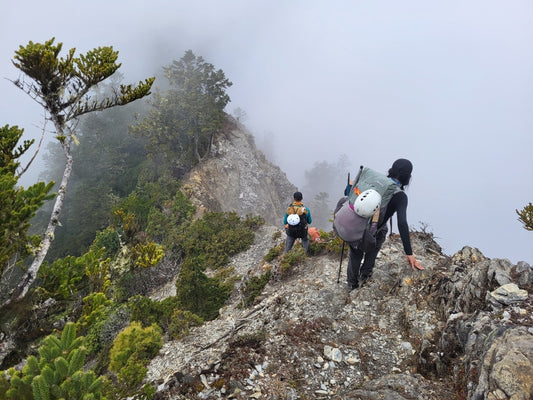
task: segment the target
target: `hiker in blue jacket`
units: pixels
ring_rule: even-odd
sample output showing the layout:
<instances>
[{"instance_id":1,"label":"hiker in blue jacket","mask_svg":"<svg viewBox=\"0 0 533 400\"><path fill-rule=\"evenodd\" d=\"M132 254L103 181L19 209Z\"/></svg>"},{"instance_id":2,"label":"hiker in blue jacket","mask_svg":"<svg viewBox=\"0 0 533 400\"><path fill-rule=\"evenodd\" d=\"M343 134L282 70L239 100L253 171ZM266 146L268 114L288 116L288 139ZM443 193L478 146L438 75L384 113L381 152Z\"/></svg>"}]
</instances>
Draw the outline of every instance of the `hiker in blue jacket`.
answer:
<instances>
[{"instance_id":1,"label":"hiker in blue jacket","mask_svg":"<svg viewBox=\"0 0 533 400\"><path fill-rule=\"evenodd\" d=\"M397 223L405 253L407 257L407 261L413 270L421 270L425 269L421 265L415 258L412 251L406 214L408 202L408 198L403 188L409 184L413 167L411 162L406 159L397 159L388 172L388 176L394 180L401 190L394 194L387 206L383 221L380 217L380 222L376 236L376 245L374 249L364 252L357 248L356 244L349 243L350 251L347 273L347 277L348 285L350 290L357 288L371 277L375 263L377 255L386 238L388 230L386 222L396 213L397 215ZM349 183L347 189L348 193L350 189L350 184Z\"/></svg>"},{"instance_id":2,"label":"hiker in blue jacket","mask_svg":"<svg viewBox=\"0 0 533 400\"><path fill-rule=\"evenodd\" d=\"M302 238L302 244L307 254L309 247L308 226L312 221L311 213L308 207L304 206L302 201L304 196L298 191L293 194L293 202L288 207L283 220L283 223L286 229L287 238L286 239L286 245L285 254L293 247L296 238Z\"/></svg>"}]
</instances>

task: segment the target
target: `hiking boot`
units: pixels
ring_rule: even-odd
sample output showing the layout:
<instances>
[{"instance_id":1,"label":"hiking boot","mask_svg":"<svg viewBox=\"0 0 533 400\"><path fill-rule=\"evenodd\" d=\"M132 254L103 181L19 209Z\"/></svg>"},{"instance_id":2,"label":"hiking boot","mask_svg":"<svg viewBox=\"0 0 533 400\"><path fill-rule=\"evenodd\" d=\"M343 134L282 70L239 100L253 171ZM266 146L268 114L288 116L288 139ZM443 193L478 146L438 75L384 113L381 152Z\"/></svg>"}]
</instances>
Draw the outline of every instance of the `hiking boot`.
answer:
<instances>
[{"instance_id":1,"label":"hiking boot","mask_svg":"<svg viewBox=\"0 0 533 400\"><path fill-rule=\"evenodd\" d=\"M372 274L368 275L364 275L360 276L360 284L361 286L365 284L370 278L371 280Z\"/></svg>"},{"instance_id":2,"label":"hiking boot","mask_svg":"<svg viewBox=\"0 0 533 400\"><path fill-rule=\"evenodd\" d=\"M359 282L355 282L355 283L348 282L347 287L347 291L350 292L354 290L355 289L359 288L360 285Z\"/></svg>"}]
</instances>

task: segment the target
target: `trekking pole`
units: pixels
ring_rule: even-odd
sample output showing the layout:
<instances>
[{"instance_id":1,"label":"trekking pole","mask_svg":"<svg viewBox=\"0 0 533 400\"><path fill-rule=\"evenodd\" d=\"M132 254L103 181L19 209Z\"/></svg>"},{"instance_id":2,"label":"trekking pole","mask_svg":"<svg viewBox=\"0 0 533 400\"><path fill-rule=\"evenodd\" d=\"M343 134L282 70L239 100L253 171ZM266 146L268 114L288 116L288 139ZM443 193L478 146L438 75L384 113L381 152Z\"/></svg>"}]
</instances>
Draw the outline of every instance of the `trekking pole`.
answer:
<instances>
[{"instance_id":1,"label":"trekking pole","mask_svg":"<svg viewBox=\"0 0 533 400\"><path fill-rule=\"evenodd\" d=\"M343 257L345 243L344 240L342 246L341 251L341 255L339 269L338 273L337 284L339 283L340 279L341 269L342 265Z\"/></svg>"},{"instance_id":2,"label":"trekking pole","mask_svg":"<svg viewBox=\"0 0 533 400\"><path fill-rule=\"evenodd\" d=\"M338 284L340 280L340 276L342 267L343 256L345 244L344 240L341 249L341 256L340 261L338 274L337 283ZM344 194L346 195L344 196L349 196L351 190L350 173L351 172L348 172L347 177L347 185ZM359 177L359 173L357 177Z\"/></svg>"},{"instance_id":3,"label":"trekking pole","mask_svg":"<svg viewBox=\"0 0 533 400\"><path fill-rule=\"evenodd\" d=\"M348 171L347 181L347 185L345 189L344 195L346 196L350 196L349 195L351 189L350 178L350 174Z\"/></svg>"}]
</instances>

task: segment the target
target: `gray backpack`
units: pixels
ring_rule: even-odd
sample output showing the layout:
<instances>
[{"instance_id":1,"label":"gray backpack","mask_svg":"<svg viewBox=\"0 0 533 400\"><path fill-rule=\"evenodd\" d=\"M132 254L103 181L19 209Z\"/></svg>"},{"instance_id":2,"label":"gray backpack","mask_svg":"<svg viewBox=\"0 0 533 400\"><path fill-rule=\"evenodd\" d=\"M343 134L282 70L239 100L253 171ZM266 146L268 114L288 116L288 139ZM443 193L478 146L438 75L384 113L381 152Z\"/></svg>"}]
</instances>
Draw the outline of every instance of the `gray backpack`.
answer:
<instances>
[{"instance_id":1,"label":"gray backpack","mask_svg":"<svg viewBox=\"0 0 533 400\"><path fill-rule=\"evenodd\" d=\"M362 165L354 183L350 188L348 196L342 197L338 202L334 213L333 228L339 237L345 242L352 243L362 250L367 251L371 249L376 244L375 237L380 217L385 215L386 208L392 197L396 193L401 190L397 183L383 174ZM372 217L365 218L358 215L353 209L353 205L359 194L369 189L375 189L382 197L380 207Z\"/></svg>"}]
</instances>

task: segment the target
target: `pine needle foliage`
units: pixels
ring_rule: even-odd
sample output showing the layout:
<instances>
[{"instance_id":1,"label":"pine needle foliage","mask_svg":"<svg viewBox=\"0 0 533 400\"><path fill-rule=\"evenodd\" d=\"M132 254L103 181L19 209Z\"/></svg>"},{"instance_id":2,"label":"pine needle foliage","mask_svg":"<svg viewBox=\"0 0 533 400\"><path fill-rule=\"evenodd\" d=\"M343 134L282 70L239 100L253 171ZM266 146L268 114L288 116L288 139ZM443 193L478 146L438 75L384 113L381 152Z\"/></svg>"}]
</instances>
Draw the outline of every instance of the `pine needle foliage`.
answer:
<instances>
[{"instance_id":1,"label":"pine needle foliage","mask_svg":"<svg viewBox=\"0 0 533 400\"><path fill-rule=\"evenodd\" d=\"M156 324L167 334L174 339L178 339L188 335L190 327L202 325L203 319L189 311L181 310L178 305L178 297L169 297L161 301L155 301L146 296L138 296L134 296L129 299L129 305L131 312L131 320L140 322L145 327Z\"/></svg>"},{"instance_id":2,"label":"pine needle foliage","mask_svg":"<svg viewBox=\"0 0 533 400\"><path fill-rule=\"evenodd\" d=\"M51 334L45 338L42 345L39 349L39 357L32 356L28 357L26 366L20 371L10 368L7 372L7 378L3 371L0 371L0 388L6 388L4 394L0 393L0 400L30 400L81 399L85 400L94 399L106 399L103 395L104 377L97 377L93 371L84 372L83 368L86 354L86 350L83 346L83 337L76 337L76 327L74 323L67 323L60 337Z\"/></svg>"},{"instance_id":3,"label":"pine needle foliage","mask_svg":"<svg viewBox=\"0 0 533 400\"><path fill-rule=\"evenodd\" d=\"M120 249L120 242L118 234L116 230L112 227L108 227L101 231L97 232L93 242L91 246L91 250L95 250L103 248L104 252L103 257L106 258L114 258Z\"/></svg>"},{"instance_id":4,"label":"pine needle foliage","mask_svg":"<svg viewBox=\"0 0 533 400\"><path fill-rule=\"evenodd\" d=\"M241 303L241 307L248 307L253 304L255 300L262 292L264 288L268 283L270 279L271 275L271 271L269 270L263 274L259 276L253 276L247 281L243 290L243 299Z\"/></svg>"},{"instance_id":5,"label":"pine needle foliage","mask_svg":"<svg viewBox=\"0 0 533 400\"><path fill-rule=\"evenodd\" d=\"M77 330L85 336L85 344L87 348L88 354L93 354L102 349L102 344L100 338L100 334L104 325L113 311L114 306L113 301L108 299L104 293L96 292L89 295L83 299L82 313L76 324Z\"/></svg>"},{"instance_id":6,"label":"pine needle foliage","mask_svg":"<svg viewBox=\"0 0 533 400\"><path fill-rule=\"evenodd\" d=\"M518 219L523 225L524 229L525 229L529 231L533 231L533 204L531 203L530 203L521 210L515 210L519 217Z\"/></svg>"},{"instance_id":7,"label":"pine needle foliage","mask_svg":"<svg viewBox=\"0 0 533 400\"><path fill-rule=\"evenodd\" d=\"M96 250L91 250L79 257L69 256L55 261L49 265L45 263L39 271L39 279L40 285L37 290L38 294L43 298L53 297L57 300L71 300L76 299L79 295L83 296L92 291L106 291L110 284L108 273L109 263L109 259L104 259L104 248Z\"/></svg>"},{"instance_id":8,"label":"pine needle foliage","mask_svg":"<svg viewBox=\"0 0 533 400\"><path fill-rule=\"evenodd\" d=\"M183 252L185 256L176 285L176 295L181 309L192 312L205 320L212 320L218 316L218 311L224 304L233 290L233 286L237 277L229 278L229 269L224 269L232 256L249 248L253 242L255 237L252 229L260 225L261 221L250 216L243 220L234 212L208 212L200 219L193 222L185 232L183 247ZM206 276L207 269L218 272L211 276Z\"/></svg>"},{"instance_id":9,"label":"pine needle foliage","mask_svg":"<svg viewBox=\"0 0 533 400\"><path fill-rule=\"evenodd\" d=\"M288 275L294 265L295 266L301 264L305 260L306 256L305 250L300 246L296 246L287 253L286 253L281 257L280 264L282 276Z\"/></svg>"},{"instance_id":10,"label":"pine needle foliage","mask_svg":"<svg viewBox=\"0 0 533 400\"><path fill-rule=\"evenodd\" d=\"M117 374L121 394L127 396L136 393L146 374L147 370L146 366L149 362L158 352L162 346L162 338L160 328L155 324L145 328L138 322L133 322L116 337L110 353L110 359L109 370Z\"/></svg>"},{"instance_id":11,"label":"pine needle foliage","mask_svg":"<svg viewBox=\"0 0 533 400\"><path fill-rule=\"evenodd\" d=\"M232 212L219 213L213 212L208 212L202 218L195 221L187 231L184 245L185 253L188 257L192 257L205 256L205 265L212 269L216 269L225 266L228 262L230 257L244 250L248 249L253 242L254 238L254 234L240 218L236 213Z\"/></svg>"},{"instance_id":12,"label":"pine needle foliage","mask_svg":"<svg viewBox=\"0 0 533 400\"><path fill-rule=\"evenodd\" d=\"M161 301L155 301L145 296L138 295L130 298L128 303L131 313L131 320L140 322L144 328L153 324L157 324L161 327L163 331L167 331L171 321L172 315L178 304L178 300L174 297L169 297Z\"/></svg>"},{"instance_id":13,"label":"pine needle foliage","mask_svg":"<svg viewBox=\"0 0 533 400\"><path fill-rule=\"evenodd\" d=\"M49 194L54 182L47 183L40 182L30 186L26 189L18 185L18 179L17 170L20 165L19 159L33 144L34 140L25 140L20 146L18 143L24 131L18 127L6 125L0 128L0 276L7 267L9 263L17 258L23 259L30 254L31 248L37 247L40 241L39 237L27 235L31 220L45 200L50 199L54 196Z\"/></svg>"},{"instance_id":14,"label":"pine needle foliage","mask_svg":"<svg viewBox=\"0 0 533 400\"><path fill-rule=\"evenodd\" d=\"M210 320L215 319L218 315L219 310L224 304L233 290L233 281L224 281L220 276L208 277L204 272L206 269L206 263L204 257L199 256L186 258L181 268L178 280L176 284L176 296L179 302L179 308L190 311L205 320Z\"/></svg>"}]
</instances>

